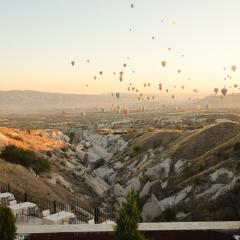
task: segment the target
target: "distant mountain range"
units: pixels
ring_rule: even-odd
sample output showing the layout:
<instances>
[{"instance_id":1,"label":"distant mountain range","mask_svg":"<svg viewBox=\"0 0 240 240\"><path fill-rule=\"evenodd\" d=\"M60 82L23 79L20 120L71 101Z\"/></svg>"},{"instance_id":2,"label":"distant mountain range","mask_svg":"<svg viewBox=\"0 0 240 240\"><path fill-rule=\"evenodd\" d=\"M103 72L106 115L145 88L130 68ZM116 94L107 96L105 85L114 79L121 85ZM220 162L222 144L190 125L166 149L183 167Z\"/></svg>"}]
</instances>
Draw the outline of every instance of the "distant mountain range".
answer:
<instances>
[{"instance_id":1,"label":"distant mountain range","mask_svg":"<svg viewBox=\"0 0 240 240\"><path fill-rule=\"evenodd\" d=\"M97 95L69 94L57 93L53 93L33 91L23 91L16 90L12 91L0 91L0 110L5 110L12 111L19 110L17 111L47 110L55 109L78 108L83 109L99 107L106 108L110 108L112 103L123 107L136 108L142 104L137 101L137 95L135 94L126 93L120 94L120 98L118 100L115 95L111 97L111 93L107 94ZM181 97L177 97L173 101L171 97L165 94L160 94L156 96L156 100L143 103L148 107L152 108L160 107L164 104L170 106L170 105L175 106L186 106L199 104L202 106L210 105L208 106L215 108L228 107L232 108L236 107L240 107L240 94L232 94L225 96L227 97L220 98L220 96L208 96L202 99L197 103L188 104L190 102L185 101L183 96Z\"/></svg>"},{"instance_id":2,"label":"distant mountain range","mask_svg":"<svg viewBox=\"0 0 240 240\"><path fill-rule=\"evenodd\" d=\"M32 110L53 109L76 108L89 108L98 106L99 107L104 107L108 106L109 108L111 102L119 102L119 104L125 104L132 101L137 98L129 94L125 95L118 100L115 96L111 96L111 94L99 95L86 95L74 94L52 93L32 91L21 91L15 90L13 91L0 91L0 110Z\"/></svg>"},{"instance_id":3,"label":"distant mountain range","mask_svg":"<svg viewBox=\"0 0 240 240\"><path fill-rule=\"evenodd\" d=\"M204 106L209 105L209 107L218 108L239 108L240 106L240 94L238 93L233 93L235 94L230 94L224 97L216 96L208 96L203 99L202 98L199 102L200 105Z\"/></svg>"},{"instance_id":4,"label":"distant mountain range","mask_svg":"<svg viewBox=\"0 0 240 240\"><path fill-rule=\"evenodd\" d=\"M31 91L23 91L16 90L12 91L0 91L0 110L36 110L55 109L78 108L82 109L99 107L102 108L110 108L112 104L119 105L123 107L131 107L135 108L141 105L137 100L137 94L124 93L120 93L120 98L118 99L115 95L109 94L94 95L72 94L54 93ZM160 100L161 104L174 104L170 97L166 95L163 95L158 98L159 101L150 101L146 104L149 106L154 106L152 107L160 106L159 103Z\"/></svg>"}]
</instances>

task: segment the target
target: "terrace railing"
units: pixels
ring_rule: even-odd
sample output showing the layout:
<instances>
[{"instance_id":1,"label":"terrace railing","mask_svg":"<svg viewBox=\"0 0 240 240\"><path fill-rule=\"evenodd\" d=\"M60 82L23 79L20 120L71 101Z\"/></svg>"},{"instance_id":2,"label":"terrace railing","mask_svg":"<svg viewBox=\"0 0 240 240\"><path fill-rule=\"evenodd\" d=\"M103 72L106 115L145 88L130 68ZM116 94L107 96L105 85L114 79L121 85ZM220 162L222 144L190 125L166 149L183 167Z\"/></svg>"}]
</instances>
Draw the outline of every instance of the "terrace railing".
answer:
<instances>
[{"instance_id":1,"label":"terrace railing","mask_svg":"<svg viewBox=\"0 0 240 240\"><path fill-rule=\"evenodd\" d=\"M11 186L7 183L0 182L0 192L9 192L13 194L18 202L32 202L38 205L39 218L41 216L41 212L45 210L49 209L51 214L53 214L62 211L70 212L76 214L76 224L86 223L90 220L94 219L94 223L100 223L104 222L108 220L113 221L115 220L115 209L104 209L100 207L91 207L83 204L77 201L77 200L70 203L66 203L59 201L54 201L43 198L37 196L33 196L27 192L21 191Z\"/></svg>"}]
</instances>

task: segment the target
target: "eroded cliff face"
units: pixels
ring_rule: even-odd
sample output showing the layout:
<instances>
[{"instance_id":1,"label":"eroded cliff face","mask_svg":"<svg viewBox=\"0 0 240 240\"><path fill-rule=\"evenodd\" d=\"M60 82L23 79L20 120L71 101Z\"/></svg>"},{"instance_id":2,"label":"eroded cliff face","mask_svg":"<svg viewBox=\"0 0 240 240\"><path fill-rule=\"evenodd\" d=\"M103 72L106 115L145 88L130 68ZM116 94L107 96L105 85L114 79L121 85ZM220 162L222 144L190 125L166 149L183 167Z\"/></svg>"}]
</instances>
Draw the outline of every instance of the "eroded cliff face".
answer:
<instances>
[{"instance_id":1,"label":"eroded cliff face","mask_svg":"<svg viewBox=\"0 0 240 240\"><path fill-rule=\"evenodd\" d=\"M35 184L42 186L38 192L34 191L34 187L28 189L34 194L41 194L45 196L49 194L62 200L66 200L66 196L77 196L80 201L90 204L97 204L107 207L120 204L124 201L128 191L132 188L139 192L142 208L142 216L144 221L155 221L161 219L167 208L174 208L176 219L185 220L227 220L221 209L228 207L228 201L223 202L238 191L240 177L239 172L240 150L238 146L240 139L240 124L235 122L221 122L195 130L178 130L168 129L144 131L126 139L122 135L109 133L101 134L94 130L80 130L75 132L74 143L70 143L68 136L58 130L51 129L45 130L25 130L0 128L0 145L2 149L10 143L20 147L33 150L44 156L48 157L52 163L51 171L36 177L32 171L19 166L15 166L2 160L0 174L1 178L11 183L18 182L20 187L28 186L28 178ZM102 164L97 164L100 159ZM217 206L214 212L213 206ZM26 173L28 177L24 180Z\"/></svg>"}]
</instances>

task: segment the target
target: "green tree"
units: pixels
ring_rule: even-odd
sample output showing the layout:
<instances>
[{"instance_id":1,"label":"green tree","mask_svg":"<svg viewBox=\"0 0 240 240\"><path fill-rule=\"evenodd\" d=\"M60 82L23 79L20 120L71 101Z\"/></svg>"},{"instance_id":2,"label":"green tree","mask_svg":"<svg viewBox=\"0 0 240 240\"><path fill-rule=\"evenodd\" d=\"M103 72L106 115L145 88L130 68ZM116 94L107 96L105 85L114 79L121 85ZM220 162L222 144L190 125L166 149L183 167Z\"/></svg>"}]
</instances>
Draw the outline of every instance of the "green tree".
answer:
<instances>
[{"instance_id":1,"label":"green tree","mask_svg":"<svg viewBox=\"0 0 240 240\"><path fill-rule=\"evenodd\" d=\"M15 219L11 211L7 206L1 205L0 206L0 239L3 240L14 240L16 236L16 232Z\"/></svg>"},{"instance_id":2,"label":"green tree","mask_svg":"<svg viewBox=\"0 0 240 240\"><path fill-rule=\"evenodd\" d=\"M121 207L118 211L117 214L116 225L114 234L118 240L144 240L144 236L138 231L138 223L140 222L141 216L138 194L132 189L129 193L128 193L126 202L123 202Z\"/></svg>"}]
</instances>

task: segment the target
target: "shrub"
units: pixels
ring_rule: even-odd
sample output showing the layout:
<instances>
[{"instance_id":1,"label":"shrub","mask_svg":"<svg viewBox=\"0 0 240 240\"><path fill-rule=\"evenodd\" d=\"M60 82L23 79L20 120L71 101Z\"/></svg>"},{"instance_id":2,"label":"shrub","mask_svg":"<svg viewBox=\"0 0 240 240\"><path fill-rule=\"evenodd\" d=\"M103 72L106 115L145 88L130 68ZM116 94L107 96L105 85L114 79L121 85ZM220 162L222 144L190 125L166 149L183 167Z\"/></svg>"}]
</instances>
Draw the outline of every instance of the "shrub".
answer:
<instances>
[{"instance_id":1,"label":"shrub","mask_svg":"<svg viewBox=\"0 0 240 240\"><path fill-rule=\"evenodd\" d=\"M19 164L27 168L30 168L34 170L36 174L39 174L47 171L50 170L50 161L46 158L38 156L35 152L28 150L24 150L26 149L19 148L13 145L9 146L7 146L2 152L0 156L5 160L10 162L12 163Z\"/></svg>"},{"instance_id":2,"label":"shrub","mask_svg":"<svg viewBox=\"0 0 240 240\"><path fill-rule=\"evenodd\" d=\"M15 219L10 209L6 206L0 205L0 239L3 240L14 240L16 236L16 232Z\"/></svg>"},{"instance_id":3,"label":"shrub","mask_svg":"<svg viewBox=\"0 0 240 240\"><path fill-rule=\"evenodd\" d=\"M94 169L96 169L104 165L105 164L105 160L102 158L98 159L94 164Z\"/></svg>"},{"instance_id":4,"label":"shrub","mask_svg":"<svg viewBox=\"0 0 240 240\"><path fill-rule=\"evenodd\" d=\"M69 143L73 143L73 142L75 138L75 132L70 132L69 135L70 140Z\"/></svg>"},{"instance_id":5,"label":"shrub","mask_svg":"<svg viewBox=\"0 0 240 240\"><path fill-rule=\"evenodd\" d=\"M240 152L240 142L236 142L238 143L235 143L234 148L235 153L236 152Z\"/></svg>"},{"instance_id":6,"label":"shrub","mask_svg":"<svg viewBox=\"0 0 240 240\"><path fill-rule=\"evenodd\" d=\"M235 154L239 157L240 157L240 142L239 142L235 143L235 144L233 149Z\"/></svg>"},{"instance_id":7,"label":"shrub","mask_svg":"<svg viewBox=\"0 0 240 240\"><path fill-rule=\"evenodd\" d=\"M134 146L133 150L135 151L133 152L139 152L140 151L140 147L138 146Z\"/></svg>"},{"instance_id":8,"label":"shrub","mask_svg":"<svg viewBox=\"0 0 240 240\"><path fill-rule=\"evenodd\" d=\"M168 222L176 221L176 210L175 206L169 206L165 207L165 208L162 214L162 220Z\"/></svg>"},{"instance_id":9,"label":"shrub","mask_svg":"<svg viewBox=\"0 0 240 240\"><path fill-rule=\"evenodd\" d=\"M144 240L144 237L140 233L138 230L138 222L139 224L141 218L141 214L139 204L139 198L137 193L132 190L128 193L126 202L123 202L121 207L118 211L116 220L116 224L117 224L114 230L114 234L118 240Z\"/></svg>"}]
</instances>

